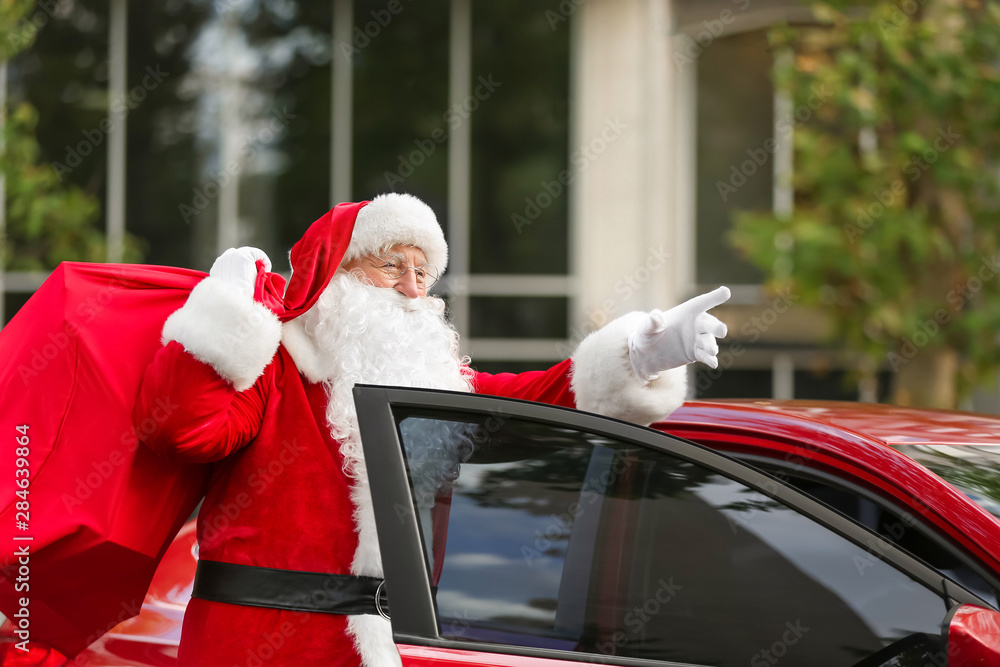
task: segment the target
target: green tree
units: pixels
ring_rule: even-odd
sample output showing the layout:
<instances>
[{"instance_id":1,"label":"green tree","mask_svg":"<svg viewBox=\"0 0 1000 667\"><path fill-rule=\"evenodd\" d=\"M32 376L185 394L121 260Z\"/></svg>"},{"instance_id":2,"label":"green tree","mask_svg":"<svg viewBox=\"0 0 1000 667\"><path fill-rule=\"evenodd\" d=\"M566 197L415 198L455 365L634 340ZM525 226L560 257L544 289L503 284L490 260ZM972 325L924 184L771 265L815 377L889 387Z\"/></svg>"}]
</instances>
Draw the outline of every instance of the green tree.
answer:
<instances>
[{"instance_id":1,"label":"green tree","mask_svg":"<svg viewBox=\"0 0 1000 667\"><path fill-rule=\"evenodd\" d=\"M38 121L37 111L28 102L21 102L9 109L4 109L3 150L0 154L0 167L5 179L6 236L2 246L3 267L9 270L50 270L62 261L106 261L106 247L104 235L99 225L100 205L96 197L77 186L62 182L52 165L42 158L35 131ZM0 0L0 34L7 36L0 44L0 58L5 62L33 44L37 31L52 19L46 9L29 0ZM125 261L136 261L142 256L137 241L129 236L125 244Z\"/></svg>"},{"instance_id":2,"label":"green tree","mask_svg":"<svg viewBox=\"0 0 1000 667\"><path fill-rule=\"evenodd\" d=\"M962 393L994 376L1000 362L1000 200L997 157L1000 139L1000 8L973 0L880 0L861 7L824 3L813 6L820 27L773 29L770 40L776 53L775 86L789 95L805 120L794 132L794 212L787 215L745 212L737 216L730 240L764 271L770 288L793 290L803 302L830 312L834 338L863 357L861 372L871 378L880 367L892 370L894 403L954 408ZM829 101L814 109L805 106L816 87L831 91Z\"/></svg>"}]
</instances>

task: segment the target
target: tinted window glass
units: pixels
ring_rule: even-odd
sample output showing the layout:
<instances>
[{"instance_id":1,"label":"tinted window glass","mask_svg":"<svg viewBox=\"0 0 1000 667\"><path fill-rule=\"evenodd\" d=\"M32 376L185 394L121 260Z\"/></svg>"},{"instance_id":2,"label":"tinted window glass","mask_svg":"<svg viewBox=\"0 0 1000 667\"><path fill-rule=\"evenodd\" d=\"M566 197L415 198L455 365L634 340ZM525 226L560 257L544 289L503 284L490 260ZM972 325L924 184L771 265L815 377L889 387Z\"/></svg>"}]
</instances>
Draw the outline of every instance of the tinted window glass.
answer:
<instances>
[{"instance_id":1,"label":"tinted window glass","mask_svg":"<svg viewBox=\"0 0 1000 667\"><path fill-rule=\"evenodd\" d=\"M789 474L782 470L767 470L778 478L834 508L880 536L919 558L946 577L962 585L997 608L999 602L992 586L960 557L928 536L931 530L921 524L917 516L910 514L901 515L894 510L863 496L854 490L831 485L825 482Z\"/></svg>"},{"instance_id":2,"label":"tinted window glass","mask_svg":"<svg viewBox=\"0 0 1000 667\"><path fill-rule=\"evenodd\" d=\"M520 273L563 274L568 271L568 193L572 185L562 174L571 167L569 133L570 30L566 24L550 22L561 10L557 0L507 0L503 2L473 2L472 71L474 100L470 99L471 118L470 213L470 268L473 273L500 274Z\"/></svg>"},{"instance_id":3,"label":"tinted window glass","mask_svg":"<svg viewBox=\"0 0 1000 667\"><path fill-rule=\"evenodd\" d=\"M701 466L627 442L495 414L477 415L396 409L398 425L406 452L439 614L439 633L448 638L717 665L745 665L787 655L797 657L788 664L851 665L893 642L916 633L938 634L946 608L940 596L851 542L759 492Z\"/></svg>"},{"instance_id":4,"label":"tinted window glass","mask_svg":"<svg viewBox=\"0 0 1000 667\"><path fill-rule=\"evenodd\" d=\"M561 297L519 297L486 296L470 298L470 332L473 337L547 338L556 339L564 338L568 329L569 298ZM553 356L557 356L557 350L553 344Z\"/></svg>"}]
</instances>

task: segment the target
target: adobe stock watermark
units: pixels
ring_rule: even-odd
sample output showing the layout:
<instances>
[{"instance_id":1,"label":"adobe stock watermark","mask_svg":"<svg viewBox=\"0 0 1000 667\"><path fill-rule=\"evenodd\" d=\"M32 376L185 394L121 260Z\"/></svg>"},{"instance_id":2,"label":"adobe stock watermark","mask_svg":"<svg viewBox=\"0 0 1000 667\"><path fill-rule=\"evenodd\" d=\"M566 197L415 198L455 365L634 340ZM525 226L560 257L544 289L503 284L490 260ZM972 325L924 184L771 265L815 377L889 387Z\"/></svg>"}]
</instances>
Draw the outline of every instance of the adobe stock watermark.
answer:
<instances>
[{"instance_id":1,"label":"adobe stock watermark","mask_svg":"<svg viewBox=\"0 0 1000 667\"><path fill-rule=\"evenodd\" d=\"M587 0L562 0L557 8L558 12L551 10L546 10L545 17L553 33L558 28L560 24L567 22L580 6L584 4Z\"/></svg>"},{"instance_id":2,"label":"adobe stock watermark","mask_svg":"<svg viewBox=\"0 0 1000 667\"><path fill-rule=\"evenodd\" d=\"M650 249L644 261L630 272L623 275L614 283L613 290L617 297L605 299L598 307L589 311L582 322L571 328L568 341L557 345L557 353L565 358L571 356L583 339L597 328L602 327L618 313L624 304L659 272L665 267L672 254L660 246Z\"/></svg>"},{"instance_id":3,"label":"adobe stock watermark","mask_svg":"<svg viewBox=\"0 0 1000 667\"><path fill-rule=\"evenodd\" d=\"M852 245L888 210L897 204L897 200L903 200L907 191L906 185L902 177L893 180L887 189L873 192L874 200L866 207L856 209L856 219L854 223L848 222L843 225L843 230ZM948 126L947 128L940 128L936 137L930 146L904 164L902 171L911 183L917 181L938 159L961 139L961 135Z\"/></svg>"},{"instance_id":4,"label":"adobe stock watermark","mask_svg":"<svg viewBox=\"0 0 1000 667\"><path fill-rule=\"evenodd\" d=\"M470 295L471 289L470 281L468 276L450 276L446 274L439 279L431 288L431 296L438 296L445 295L455 297Z\"/></svg>"},{"instance_id":5,"label":"adobe stock watermark","mask_svg":"<svg viewBox=\"0 0 1000 667\"><path fill-rule=\"evenodd\" d=\"M101 291L78 303L73 312L74 319L67 319L62 324L60 330L49 332L45 339L38 341L38 345L31 351L31 358L27 364L21 362L17 369L20 378L25 387L49 366L51 362L61 355L66 353L70 346L75 344L83 329L97 318L115 299L117 294L128 287L124 270L120 268Z\"/></svg>"},{"instance_id":6,"label":"adobe stock watermark","mask_svg":"<svg viewBox=\"0 0 1000 667\"><path fill-rule=\"evenodd\" d=\"M737 535L741 529L746 530L761 513L773 508L777 503L767 494L776 495L782 487L782 483L786 483L788 479L787 475L783 477L779 475L769 475L760 485L764 492L751 489L756 495L748 500L741 500L736 507L730 506L722 513L726 520L733 535Z\"/></svg>"},{"instance_id":7,"label":"adobe stock watermark","mask_svg":"<svg viewBox=\"0 0 1000 667\"><path fill-rule=\"evenodd\" d=\"M674 51L671 57L678 72L691 64L718 38L724 34L726 27L735 21L739 13L746 11L750 6L750 0L729 0L738 8L736 12L728 8L722 10L716 19L702 21L703 30L699 30L694 35L686 34L677 39L682 43Z\"/></svg>"},{"instance_id":8,"label":"adobe stock watermark","mask_svg":"<svg viewBox=\"0 0 1000 667\"><path fill-rule=\"evenodd\" d=\"M39 29L43 28L52 18L66 18L72 10L74 3L70 0L38 0L35 4L35 10L22 17L8 34L7 38L12 49L18 50L30 44Z\"/></svg>"},{"instance_id":9,"label":"adobe stock watermark","mask_svg":"<svg viewBox=\"0 0 1000 667\"><path fill-rule=\"evenodd\" d=\"M254 648L247 648L246 653L245 667L263 667L265 663L274 658L286 643L290 643L298 629L290 621L285 620L274 631L267 631L260 634L260 640ZM297 619L300 625L304 625L310 618L307 612L296 612L302 615Z\"/></svg>"},{"instance_id":10,"label":"adobe stock watermark","mask_svg":"<svg viewBox=\"0 0 1000 667\"><path fill-rule=\"evenodd\" d=\"M258 150L271 143L297 116L285 107L280 111L272 107L266 127L241 142L238 156L227 163L221 171L209 175L208 182L192 189L192 199L190 203L179 203L178 211L187 225L195 216L209 206L234 179L238 178L246 167L256 159Z\"/></svg>"},{"instance_id":11,"label":"adobe stock watermark","mask_svg":"<svg viewBox=\"0 0 1000 667\"><path fill-rule=\"evenodd\" d=\"M942 331L951 321L954 313L961 311L984 287L986 283L996 278L1000 271L1000 263L996 257L991 258L982 256L977 272L963 282L955 285L948 291L945 298L951 309L939 308L930 317L919 320L915 331L909 336L903 336L896 351L887 352L886 359L891 369L896 372L908 363Z\"/></svg>"},{"instance_id":12,"label":"adobe stock watermark","mask_svg":"<svg viewBox=\"0 0 1000 667\"><path fill-rule=\"evenodd\" d=\"M927 0L902 0L894 7L891 17L879 19L877 23L877 27L884 37L891 33L896 32L906 25L913 17L921 6L925 4Z\"/></svg>"},{"instance_id":13,"label":"adobe stock watermark","mask_svg":"<svg viewBox=\"0 0 1000 667\"><path fill-rule=\"evenodd\" d=\"M480 621L481 619L470 615L468 609L463 609L460 616L441 617L440 622L442 625L442 636L450 638L459 638L464 636L472 625L472 621Z\"/></svg>"},{"instance_id":14,"label":"adobe stock watermark","mask_svg":"<svg viewBox=\"0 0 1000 667\"><path fill-rule=\"evenodd\" d=\"M306 449L294 439L282 441L282 447L268 463L249 474L246 480L246 486L253 491L253 496L244 490L233 496L231 502L221 502L214 508L201 512L202 519L198 530L205 540L212 541L217 539L220 532L232 525L253 502L255 496L259 496L294 464Z\"/></svg>"},{"instance_id":15,"label":"adobe stock watermark","mask_svg":"<svg viewBox=\"0 0 1000 667\"><path fill-rule=\"evenodd\" d=\"M353 64L353 59L365 48L371 44L391 22L395 16L399 15L405 8L401 0L389 0L383 9L369 11L372 18L361 26L354 26L350 42L339 41L337 46L349 64Z\"/></svg>"},{"instance_id":16,"label":"adobe stock watermark","mask_svg":"<svg viewBox=\"0 0 1000 667\"><path fill-rule=\"evenodd\" d=\"M768 493L774 494L778 492L780 484L791 485L794 473L809 469L808 461L805 454L821 451L815 444L801 443L794 449L789 451L782 457L783 467L769 472L768 476L762 486ZM761 511L761 505L751 503L747 508L738 510L739 514L734 516L727 512L723 512L734 535L738 533L740 528L746 528Z\"/></svg>"},{"instance_id":17,"label":"adobe stock watermark","mask_svg":"<svg viewBox=\"0 0 1000 667\"><path fill-rule=\"evenodd\" d=\"M641 637L644 629L650 621L660 613L665 605L669 603L684 587L674 582L672 577L666 580L661 577L657 583L659 587L641 604L636 605L626 613L623 619L624 629L615 631L611 636L610 641L597 643L596 648L602 655L616 655L621 646L634 637Z\"/></svg>"},{"instance_id":18,"label":"adobe stock watermark","mask_svg":"<svg viewBox=\"0 0 1000 667\"><path fill-rule=\"evenodd\" d=\"M106 136L122 121L127 118L129 112L137 108L146 99L147 95L161 84L171 73L161 71L160 65L146 67L145 74L139 85L134 86L124 97L113 100L110 106L110 114L100 121L97 128L82 131L83 139L73 146L65 145L65 155L62 162L54 161L51 165L60 181L83 163L84 159L92 154L103 142Z\"/></svg>"},{"instance_id":19,"label":"adobe stock watermark","mask_svg":"<svg viewBox=\"0 0 1000 667\"><path fill-rule=\"evenodd\" d=\"M398 164L395 172L385 171L383 175L387 186L394 190L396 184L402 184L436 151L438 146L445 143L449 137L448 131L439 126L432 131L429 136L414 140L415 149L405 155L401 154L397 156ZM477 84L472 93L462 101L453 103L443 116L443 120L451 130L459 128L503 83L494 79L492 74L484 76L480 75L477 79Z\"/></svg>"},{"instance_id":20,"label":"adobe stock watermark","mask_svg":"<svg viewBox=\"0 0 1000 667\"><path fill-rule=\"evenodd\" d=\"M781 458L786 467L771 471L761 486L767 493L774 494L778 493L781 485L788 485L792 483L794 473L808 469L808 462L804 455L808 452L816 452L820 449L815 445L804 443L787 453ZM746 528L761 511L767 501L752 501L746 505L745 509L736 510L736 516L729 512L723 513L733 534L737 535L741 528Z\"/></svg>"},{"instance_id":21,"label":"adobe stock watermark","mask_svg":"<svg viewBox=\"0 0 1000 667\"><path fill-rule=\"evenodd\" d=\"M828 89L825 84L813 84L807 101L778 120L775 126L777 134L765 140L761 146L747 149L748 158L738 165L732 163L728 180L717 180L716 187L723 202L742 187L762 168L767 164L777 147L776 136L790 136L794 129L809 121L815 112L823 106L832 96L832 90Z\"/></svg>"},{"instance_id":22,"label":"adobe stock watermark","mask_svg":"<svg viewBox=\"0 0 1000 667\"><path fill-rule=\"evenodd\" d=\"M740 331L750 344L756 343L761 337L777 323L781 316L789 310L796 302L800 300L800 296L786 289L777 293L768 307L762 310L760 314L753 317L741 325ZM703 371L698 373L696 387L698 391L705 392L720 378L725 371L733 367L738 359L746 353L746 348L743 341L735 341L726 348L721 349L717 356L718 366L714 369L706 367Z\"/></svg>"},{"instance_id":23,"label":"adobe stock watermark","mask_svg":"<svg viewBox=\"0 0 1000 667\"><path fill-rule=\"evenodd\" d=\"M614 120L606 119L603 127L599 134L583 146L578 147L570 156L571 169L561 171L553 181L541 181L540 190L533 196L525 197L525 207L522 213L513 213L510 218L518 234L523 233L524 227L529 226L557 199L563 195L567 188L581 174L587 171L590 165L606 152L609 146L617 141L628 128L617 116Z\"/></svg>"},{"instance_id":24,"label":"adobe stock watermark","mask_svg":"<svg viewBox=\"0 0 1000 667\"><path fill-rule=\"evenodd\" d=\"M794 623L790 621L785 622L785 629L780 638L773 643L752 656L750 662L751 667L769 667L776 664L789 653L789 649L797 644L810 629L802 624L801 620L797 619Z\"/></svg>"},{"instance_id":25,"label":"adobe stock watermark","mask_svg":"<svg viewBox=\"0 0 1000 667\"><path fill-rule=\"evenodd\" d=\"M77 476L71 493L63 492L61 498L66 513L71 515L99 490L112 475L117 468L131 464L133 459L130 455L138 449L141 437L146 439L156 433L177 410L181 406L159 396L154 403L149 416L140 423L121 433L119 439L120 447L91 462L90 468L83 471Z\"/></svg>"},{"instance_id":26,"label":"adobe stock watermark","mask_svg":"<svg viewBox=\"0 0 1000 667\"><path fill-rule=\"evenodd\" d=\"M911 512L905 511L897 518L892 521L881 524L879 528L879 535L868 537L865 542L866 552L861 555L855 555L852 559L859 576L863 577L868 569L875 566L881 559L876 554L886 555L890 550L890 544L895 544L899 544L908 530L917 525L918 521ZM929 508L917 498L913 497L913 501L918 505L921 516L927 516L932 514ZM893 541L890 543L883 535L887 536Z\"/></svg>"},{"instance_id":27,"label":"adobe stock watermark","mask_svg":"<svg viewBox=\"0 0 1000 667\"><path fill-rule=\"evenodd\" d=\"M133 599L126 601L121 601L119 606L120 610L116 618L106 624L103 629L99 629L88 636L85 641L85 645L90 645L108 632L127 620L136 616L140 613L143 599ZM80 662L81 655L74 658L74 662Z\"/></svg>"},{"instance_id":28,"label":"adobe stock watermark","mask_svg":"<svg viewBox=\"0 0 1000 667\"><path fill-rule=\"evenodd\" d=\"M543 558L556 542L565 541L569 539L574 521L579 518L607 494L609 488L629 467L629 462L624 456L614 456L609 466L598 474L586 479L582 483L578 501L571 502L563 513L550 515L551 521L544 530L536 529L534 533L535 540L530 544L522 544L520 551L528 566L533 566L535 560Z\"/></svg>"},{"instance_id":29,"label":"adobe stock watermark","mask_svg":"<svg viewBox=\"0 0 1000 667\"><path fill-rule=\"evenodd\" d=\"M502 408L492 408L487 413L487 417L473 428L464 434L473 448L489 443L492 435L500 431L510 418L510 414L505 412ZM430 507L434 497L426 494L426 492L416 490L422 486L423 479L418 479L419 473L415 474L412 469L410 474L414 474L413 484L414 490L413 499L418 507ZM395 503L392 508L398 520L402 525L408 517L413 516L411 506Z\"/></svg>"}]
</instances>

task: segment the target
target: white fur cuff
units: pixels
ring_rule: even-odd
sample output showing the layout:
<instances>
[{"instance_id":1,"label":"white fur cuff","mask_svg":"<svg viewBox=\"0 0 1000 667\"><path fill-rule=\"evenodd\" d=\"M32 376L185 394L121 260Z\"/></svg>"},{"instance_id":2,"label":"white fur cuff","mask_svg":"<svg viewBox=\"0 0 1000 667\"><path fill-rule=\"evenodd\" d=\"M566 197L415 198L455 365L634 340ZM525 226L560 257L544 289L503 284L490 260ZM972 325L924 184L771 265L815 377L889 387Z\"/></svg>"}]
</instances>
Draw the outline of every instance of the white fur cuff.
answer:
<instances>
[{"instance_id":1,"label":"white fur cuff","mask_svg":"<svg viewBox=\"0 0 1000 667\"><path fill-rule=\"evenodd\" d=\"M645 312L633 312L614 320L582 341L572 359L573 363L571 387L575 394L577 408L643 425L647 425L663 419L683 404L687 391L687 367L683 366L663 372L654 381L646 382L635 376L629 359L628 344L629 335L647 317Z\"/></svg>"},{"instance_id":2,"label":"white fur cuff","mask_svg":"<svg viewBox=\"0 0 1000 667\"><path fill-rule=\"evenodd\" d=\"M281 338L281 324L276 315L264 306L250 300L236 289L220 279L208 277L195 286L184 306L173 313L164 324L162 342L178 341L196 359L210 365L224 378L231 382L237 391L248 389L262 373L276 352Z\"/></svg>"}]
</instances>

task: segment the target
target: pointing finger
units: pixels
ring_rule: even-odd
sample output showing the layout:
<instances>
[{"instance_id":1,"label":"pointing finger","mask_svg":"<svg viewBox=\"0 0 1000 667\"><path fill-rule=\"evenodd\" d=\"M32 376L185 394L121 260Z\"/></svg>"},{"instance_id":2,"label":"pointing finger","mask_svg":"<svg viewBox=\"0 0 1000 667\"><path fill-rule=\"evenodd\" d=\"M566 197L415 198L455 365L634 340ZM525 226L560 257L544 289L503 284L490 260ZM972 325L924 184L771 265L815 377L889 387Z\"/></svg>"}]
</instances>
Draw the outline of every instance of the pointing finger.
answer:
<instances>
[{"instance_id":1,"label":"pointing finger","mask_svg":"<svg viewBox=\"0 0 1000 667\"><path fill-rule=\"evenodd\" d=\"M687 301L684 305L693 310L700 312L704 312L724 303L732 296L729 287L722 286L712 291L693 298Z\"/></svg>"}]
</instances>

